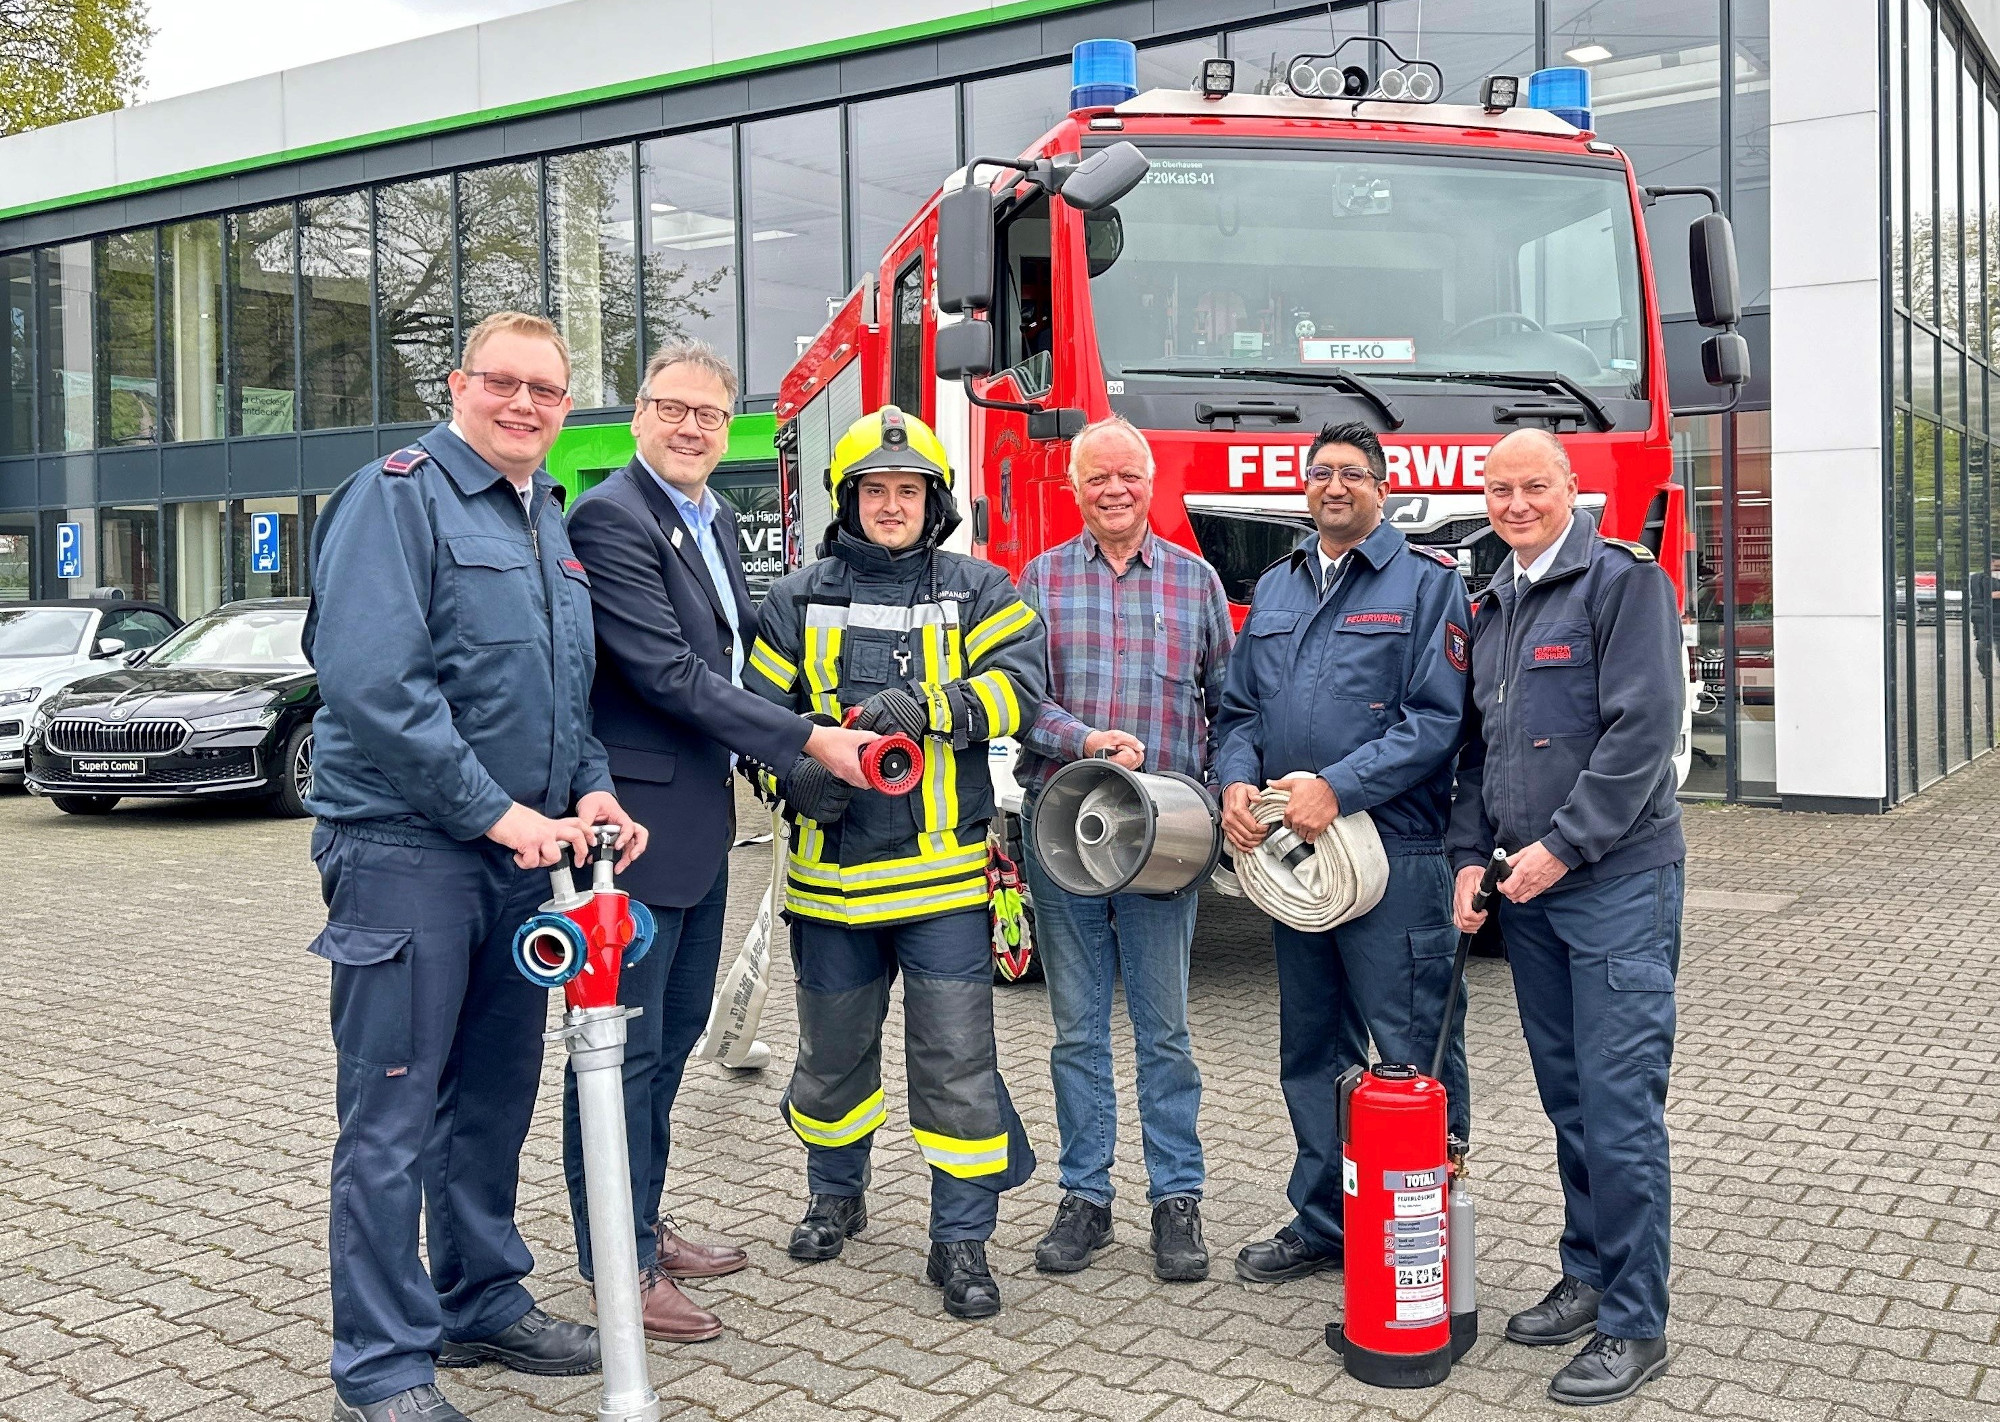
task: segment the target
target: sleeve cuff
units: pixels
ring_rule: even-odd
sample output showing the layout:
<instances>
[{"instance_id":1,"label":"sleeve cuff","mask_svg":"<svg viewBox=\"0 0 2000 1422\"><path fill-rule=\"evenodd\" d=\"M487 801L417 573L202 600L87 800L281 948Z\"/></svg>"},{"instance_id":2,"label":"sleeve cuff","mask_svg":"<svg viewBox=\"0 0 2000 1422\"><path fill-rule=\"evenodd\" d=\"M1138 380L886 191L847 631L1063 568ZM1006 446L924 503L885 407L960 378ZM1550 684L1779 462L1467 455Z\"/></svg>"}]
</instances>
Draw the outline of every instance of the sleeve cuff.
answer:
<instances>
[{"instance_id":1,"label":"sleeve cuff","mask_svg":"<svg viewBox=\"0 0 2000 1422\"><path fill-rule=\"evenodd\" d=\"M1326 782L1336 797L1339 812L1343 815L1371 807L1363 802L1364 791L1357 775L1343 762L1322 769L1318 776Z\"/></svg>"},{"instance_id":2,"label":"sleeve cuff","mask_svg":"<svg viewBox=\"0 0 2000 1422\"><path fill-rule=\"evenodd\" d=\"M489 783L488 789L474 798L470 805L442 826L454 839L466 842L477 841L510 810L514 802L496 783Z\"/></svg>"},{"instance_id":3,"label":"sleeve cuff","mask_svg":"<svg viewBox=\"0 0 2000 1422\"><path fill-rule=\"evenodd\" d=\"M1574 870L1583 863L1584 857L1580 849L1574 845L1558 830L1553 830L1539 842L1547 851L1564 864L1567 869Z\"/></svg>"}]
</instances>

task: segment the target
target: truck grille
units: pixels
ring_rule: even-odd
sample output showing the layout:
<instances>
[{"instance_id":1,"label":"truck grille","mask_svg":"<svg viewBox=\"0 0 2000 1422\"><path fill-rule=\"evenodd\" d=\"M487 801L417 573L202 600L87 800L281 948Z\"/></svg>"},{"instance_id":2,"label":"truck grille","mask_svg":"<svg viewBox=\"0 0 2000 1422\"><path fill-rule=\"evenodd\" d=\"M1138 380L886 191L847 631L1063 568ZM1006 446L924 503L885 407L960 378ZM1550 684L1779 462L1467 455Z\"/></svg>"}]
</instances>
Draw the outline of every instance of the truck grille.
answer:
<instances>
[{"instance_id":1,"label":"truck grille","mask_svg":"<svg viewBox=\"0 0 2000 1422\"><path fill-rule=\"evenodd\" d=\"M51 721L45 734L46 743L51 750L66 754L148 755L171 754L181 749L191 735L187 723L177 720L143 720L121 723L113 723L81 718L58 718Z\"/></svg>"}]
</instances>

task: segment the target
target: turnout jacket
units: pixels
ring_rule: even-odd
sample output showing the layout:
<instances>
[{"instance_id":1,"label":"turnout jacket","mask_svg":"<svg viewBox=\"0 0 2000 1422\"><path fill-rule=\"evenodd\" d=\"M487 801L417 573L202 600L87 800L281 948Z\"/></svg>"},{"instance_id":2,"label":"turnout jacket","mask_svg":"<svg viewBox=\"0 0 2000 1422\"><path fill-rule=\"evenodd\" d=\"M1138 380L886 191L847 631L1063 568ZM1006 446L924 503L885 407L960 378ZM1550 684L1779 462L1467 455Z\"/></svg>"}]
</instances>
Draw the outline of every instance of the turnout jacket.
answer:
<instances>
[{"instance_id":1,"label":"turnout jacket","mask_svg":"<svg viewBox=\"0 0 2000 1422\"><path fill-rule=\"evenodd\" d=\"M1687 684L1679 614L1670 580L1644 546L1600 537L1591 514L1579 509L1555 560L1541 579L1517 594L1511 554L1473 606L1471 700L1449 843L1455 869L1487 862L1496 843L1512 853L1537 841L1571 870L1564 883L1605 879L1680 861L1686 855L1673 764Z\"/></svg>"},{"instance_id":2,"label":"turnout jacket","mask_svg":"<svg viewBox=\"0 0 2000 1422\"><path fill-rule=\"evenodd\" d=\"M922 545L896 553L837 530L827 556L778 582L765 601L759 633L744 668L744 685L787 709L839 718L886 687L906 687L929 715L921 783L905 797L856 790L841 817L827 824L795 816L786 906L793 915L856 928L905 922L987 904L985 827L995 810L987 742L1019 733L1037 716L1047 686L1045 627L999 567Z\"/></svg>"},{"instance_id":3,"label":"turnout jacket","mask_svg":"<svg viewBox=\"0 0 2000 1422\"><path fill-rule=\"evenodd\" d=\"M315 718L314 784L307 809L364 836L406 843L478 840L516 801L550 816L564 815L583 794L613 789L605 751L590 729L595 643L588 575L566 536L556 484L537 471L526 506L509 481L442 424L412 446L363 468L341 490L313 532L313 605L303 643L325 702Z\"/></svg>"},{"instance_id":4,"label":"turnout jacket","mask_svg":"<svg viewBox=\"0 0 2000 1422\"><path fill-rule=\"evenodd\" d=\"M1450 556L1414 545L1385 520L1351 551L1341 580L1323 601L1317 585L1317 535L1263 573L1230 661L1218 725L1218 782L1257 786L1300 770L1320 775L1335 793L1341 814L1368 810L1389 849L1440 849L1448 821L1453 756L1458 748L1464 708L1468 610L1466 588Z\"/></svg>"}]
</instances>

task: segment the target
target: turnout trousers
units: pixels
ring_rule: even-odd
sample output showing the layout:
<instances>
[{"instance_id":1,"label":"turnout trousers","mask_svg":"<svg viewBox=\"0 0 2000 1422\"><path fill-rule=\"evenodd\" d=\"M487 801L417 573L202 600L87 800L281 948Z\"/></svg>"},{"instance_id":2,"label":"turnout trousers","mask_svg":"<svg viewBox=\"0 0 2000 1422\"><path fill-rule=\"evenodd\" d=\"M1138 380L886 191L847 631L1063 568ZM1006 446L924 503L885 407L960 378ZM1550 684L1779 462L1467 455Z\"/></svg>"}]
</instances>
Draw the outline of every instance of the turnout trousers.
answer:
<instances>
[{"instance_id":1,"label":"turnout trousers","mask_svg":"<svg viewBox=\"0 0 2000 1422\"><path fill-rule=\"evenodd\" d=\"M861 1196L867 1187L872 1138L887 1116L881 1073L881 1038L892 982L903 975L909 1115L912 1131L931 1170L931 1239L940 1242L989 1239L997 1221L998 1195L1031 1177L1036 1161L998 1069L993 1020L990 921L984 908L886 926L853 928L794 917L790 929L799 1018L798 1057L780 1112L808 1149L808 1188L814 1194Z\"/></svg>"},{"instance_id":2,"label":"turnout trousers","mask_svg":"<svg viewBox=\"0 0 2000 1422\"><path fill-rule=\"evenodd\" d=\"M1524 905L1498 899L1500 928L1512 968L1522 1024L1544 1110L1554 1127L1566 1215L1559 1252L1563 1271L1603 1291L1597 1329L1615 1338L1663 1337L1667 1315L1670 1250L1670 1162L1664 1110L1676 1025L1675 981L1680 956L1683 864L1678 862L1597 882L1557 885Z\"/></svg>"},{"instance_id":3,"label":"turnout trousers","mask_svg":"<svg viewBox=\"0 0 2000 1422\"><path fill-rule=\"evenodd\" d=\"M670 1148L670 1116L690 1053L707 1022L718 969L728 891L728 868L726 859L708 894L692 907L648 906L657 925L654 946L637 965L620 971L619 1004L642 1008L642 1016L630 1021L622 1076L638 1263L642 1271L657 1261L657 1231ZM575 1075L566 1066L564 1082L564 1163L580 1272L586 1280L595 1279Z\"/></svg>"},{"instance_id":4,"label":"turnout trousers","mask_svg":"<svg viewBox=\"0 0 2000 1422\"><path fill-rule=\"evenodd\" d=\"M1439 846L1401 844L1384 837L1390 875L1383 900L1364 916L1324 932L1308 933L1274 922L1274 943L1280 991L1280 1078L1298 1149L1287 1195L1297 1214L1291 1226L1308 1244L1328 1254L1342 1250L1342 1154L1336 1114L1337 1078L1352 1065L1365 1064L1372 1035L1378 1060L1414 1064L1428 1072L1450 982L1457 932L1450 920L1450 872ZM1469 1084L1464 1045L1464 996L1453 1020L1444 1073L1451 1130L1462 1139L1470 1139Z\"/></svg>"},{"instance_id":5,"label":"turnout trousers","mask_svg":"<svg viewBox=\"0 0 2000 1422\"><path fill-rule=\"evenodd\" d=\"M332 1161L329 1242L333 1319L332 1378L345 1401L362 1406L434 1380L434 1357L443 1341L485 1338L513 1324L534 1304L522 1281L535 1262L514 1221L519 1163L539 1084L548 994L525 981L512 963L512 935L550 891L546 872L519 870L506 850L484 842L453 848L385 845L322 822L312 839L329 914L311 951L331 961L331 1020L338 1061L338 1137ZM417 1252L420 1213L427 1230L429 1277Z\"/></svg>"}]
</instances>

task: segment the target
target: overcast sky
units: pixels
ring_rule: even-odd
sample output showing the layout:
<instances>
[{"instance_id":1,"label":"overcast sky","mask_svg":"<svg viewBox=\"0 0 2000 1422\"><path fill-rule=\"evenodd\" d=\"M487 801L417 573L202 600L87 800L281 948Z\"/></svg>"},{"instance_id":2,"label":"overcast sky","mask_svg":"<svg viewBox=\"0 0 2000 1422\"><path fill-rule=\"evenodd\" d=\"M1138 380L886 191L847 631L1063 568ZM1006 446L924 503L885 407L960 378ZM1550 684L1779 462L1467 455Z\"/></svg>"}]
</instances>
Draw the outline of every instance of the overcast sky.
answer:
<instances>
[{"instance_id":1,"label":"overcast sky","mask_svg":"<svg viewBox=\"0 0 2000 1422\"><path fill-rule=\"evenodd\" d=\"M145 99L161 99L545 6L558 0L316 0L303 4L277 0L149 0L149 18L156 31L146 65Z\"/></svg>"}]
</instances>

